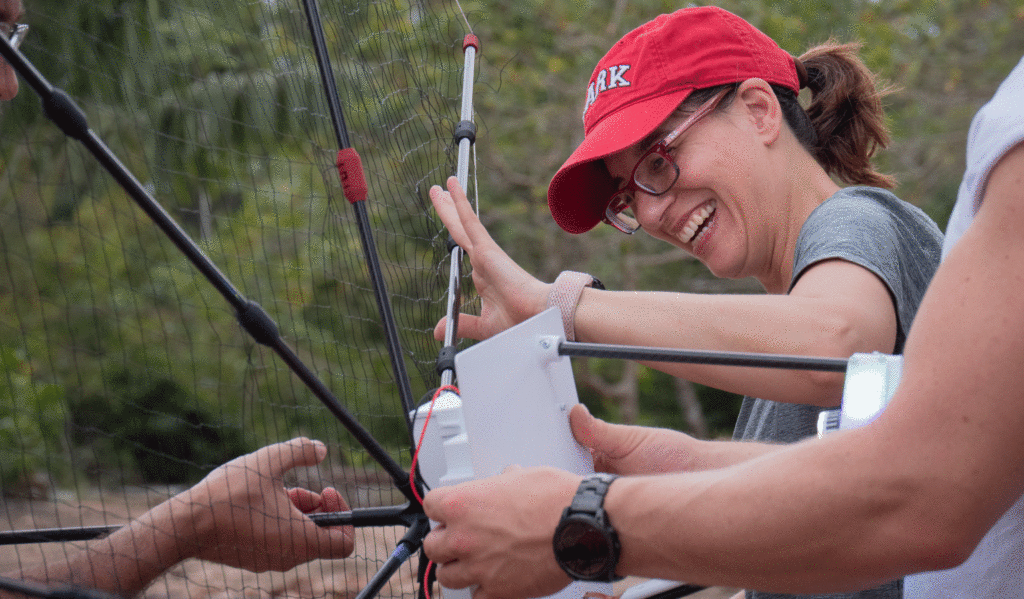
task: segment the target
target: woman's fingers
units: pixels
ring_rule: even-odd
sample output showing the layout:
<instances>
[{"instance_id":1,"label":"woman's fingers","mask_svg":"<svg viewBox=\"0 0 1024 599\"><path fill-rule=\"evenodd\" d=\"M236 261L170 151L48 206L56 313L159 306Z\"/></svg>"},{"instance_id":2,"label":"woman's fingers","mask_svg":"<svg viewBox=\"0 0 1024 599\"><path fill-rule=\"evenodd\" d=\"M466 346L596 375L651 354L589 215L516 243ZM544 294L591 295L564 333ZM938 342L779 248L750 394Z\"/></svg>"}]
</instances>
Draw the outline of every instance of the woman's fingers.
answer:
<instances>
[{"instance_id":1,"label":"woman's fingers","mask_svg":"<svg viewBox=\"0 0 1024 599\"><path fill-rule=\"evenodd\" d=\"M462 189L456 177L450 177L447 182L449 192L452 203L458 215L460 223L470 243L475 246L481 243L493 243L492 239Z\"/></svg>"},{"instance_id":2,"label":"woman's fingers","mask_svg":"<svg viewBox=\"0 0 1024 599\"><path fill-rule=\"evenodd\" d=\"M431 187L429 194L432 203L439 217L454 241L468 253L471 249L471 243L465 232L453 199L450 193L436 185Z\"/></svg>"}]
</instances>

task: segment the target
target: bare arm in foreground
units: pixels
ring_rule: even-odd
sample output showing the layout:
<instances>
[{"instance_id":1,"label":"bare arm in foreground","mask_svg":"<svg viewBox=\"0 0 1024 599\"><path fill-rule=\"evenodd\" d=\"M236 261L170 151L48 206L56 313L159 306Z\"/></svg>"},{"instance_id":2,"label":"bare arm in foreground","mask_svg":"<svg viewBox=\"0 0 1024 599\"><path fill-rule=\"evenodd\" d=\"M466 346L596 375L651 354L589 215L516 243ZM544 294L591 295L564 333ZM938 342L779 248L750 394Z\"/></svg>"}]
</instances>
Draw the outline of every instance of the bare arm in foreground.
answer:
<instances>
[{"instance_id":1,"label":"bare arm in foreground","mask_svg":"<svg viewBox=\"0 0 1024 599\"><path fill-rule=\"evenodd\" d=\"M793 592L828 592L868 587L912 572L952 567L965 559L992 524L1024 490L1024 403L1018 400L1024 387L1024 264L1024 146L1018 146L1003 157L990 176L983 204L972 226L943 263L931 285L907 341L902 382L887 410L870 426L782 448L728 468L694 473L622 478L611 486L605 505L623 544L618 574L686 580L690 582ZM424 545L428 555L442 565L438 579L448 587L480 586L476 598L535 596L550 593L570 582L554 561L550 540L561 510L569 504L580 478L554 469L530 469L429 492L425 504L428 515L444 525L431 532Z\"/></svg>"}]
</instances>

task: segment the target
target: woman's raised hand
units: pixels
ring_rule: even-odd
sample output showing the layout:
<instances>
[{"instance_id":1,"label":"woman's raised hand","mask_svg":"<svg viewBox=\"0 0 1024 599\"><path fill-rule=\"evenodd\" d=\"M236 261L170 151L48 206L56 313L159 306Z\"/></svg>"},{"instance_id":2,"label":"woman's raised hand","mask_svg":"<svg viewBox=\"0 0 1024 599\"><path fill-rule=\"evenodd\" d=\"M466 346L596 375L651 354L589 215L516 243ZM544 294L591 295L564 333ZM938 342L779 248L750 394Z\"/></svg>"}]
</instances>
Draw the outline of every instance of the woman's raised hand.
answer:
<instances>
[{"instance_id":1,"label":"woman's raised hand","mask_svg":"<svg viewBox=\"0 0 1024 599\"><path fill-rule=\"evenodd\" d=\"M480 340L488 338L537 314L546 308L549 285L533 277L512 260L493 240L477 216L455 176L447 180L448 192L435 185L430 190L430 198L439 216L454 240L463 250L471 262L473 282L482 302L480 316L461 314L459 318L458 336ZM439 341L444 338L446 319L442 318L435 328L434 335Z\"/></svg>"}]
</instances>

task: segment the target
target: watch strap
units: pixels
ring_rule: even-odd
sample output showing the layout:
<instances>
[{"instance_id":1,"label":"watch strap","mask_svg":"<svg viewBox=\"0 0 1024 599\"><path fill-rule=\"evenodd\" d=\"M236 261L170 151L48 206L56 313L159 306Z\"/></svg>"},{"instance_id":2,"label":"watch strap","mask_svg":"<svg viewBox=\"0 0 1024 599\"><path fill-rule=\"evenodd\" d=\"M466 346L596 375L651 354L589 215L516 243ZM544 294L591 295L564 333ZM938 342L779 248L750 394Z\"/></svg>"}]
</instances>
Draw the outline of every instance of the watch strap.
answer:
<instances>
[{"instance_id":1,"label":"watch strap","mask_svg":"<svg viewBox=\"0 0 1024 599\"><path fill-rule=\"evenodd\" d=\"M605 289L602 283L590 274L573 271L563 271L558 276L550 289L547 301L547 307L556 307L560 310L566 341L575 341L574 319L577 307L584 288L589 286L599 289Z\"/></svg>"},{"instance_id":2,"label":"watch strap","mask_svg":"<svg viewBox=\"0 0 1024 599\"><path fill-rule=\"evenodd\" d=\"M603 508L604 500L611 483L616 479L617 475L605 473L597 473L584 478L581 482L569 507L569 513L586 513L592 515L598 514Z\"/></svg>"}]
</instances>

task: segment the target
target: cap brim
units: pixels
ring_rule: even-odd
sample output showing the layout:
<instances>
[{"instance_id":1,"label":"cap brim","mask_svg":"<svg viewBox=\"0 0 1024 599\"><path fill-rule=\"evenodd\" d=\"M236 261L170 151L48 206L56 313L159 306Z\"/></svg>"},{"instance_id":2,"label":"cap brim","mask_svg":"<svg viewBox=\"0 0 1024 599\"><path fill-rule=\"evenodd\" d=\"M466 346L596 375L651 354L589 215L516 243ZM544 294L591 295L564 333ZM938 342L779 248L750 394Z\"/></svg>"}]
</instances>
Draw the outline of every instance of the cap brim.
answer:
<instances>
[{"instance_id":1,"label":"cap brim","mask_svg":"<svg viewBox=\"0 0 1024 599\"><path fill-rule=\"evenodd\" d=\"M662 124L671 114L692 92L692 88L686 88L639 102L624 108L607 117L595 126L553 177L548 189L548 205L554 220L565 231L576 234L588 231L601 222L608 199L616 190L615 184L600 160L636 144Z\"/></svg>"}]
</instances>

